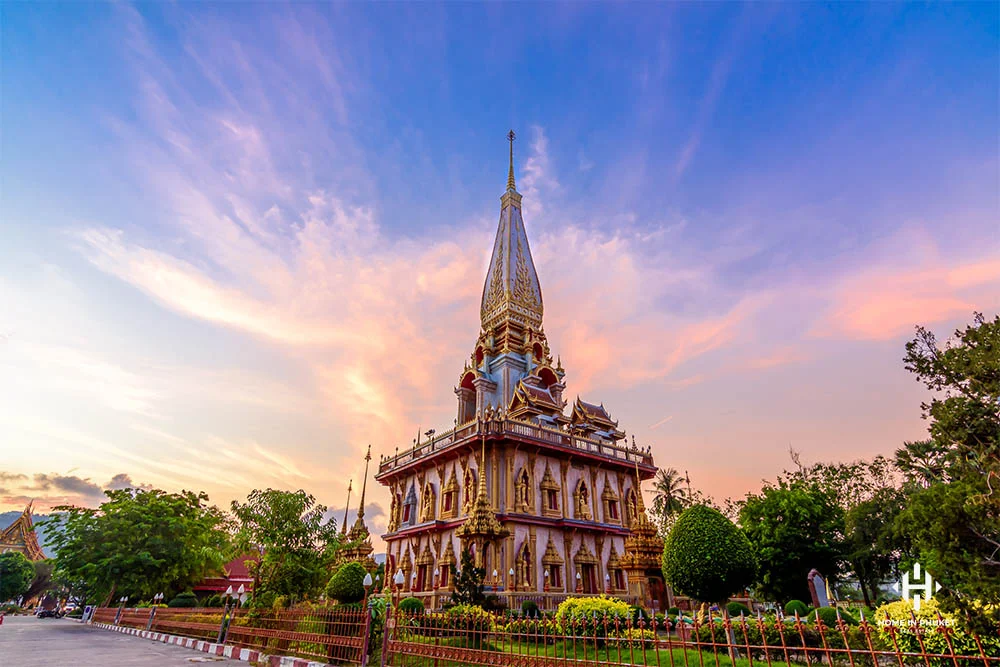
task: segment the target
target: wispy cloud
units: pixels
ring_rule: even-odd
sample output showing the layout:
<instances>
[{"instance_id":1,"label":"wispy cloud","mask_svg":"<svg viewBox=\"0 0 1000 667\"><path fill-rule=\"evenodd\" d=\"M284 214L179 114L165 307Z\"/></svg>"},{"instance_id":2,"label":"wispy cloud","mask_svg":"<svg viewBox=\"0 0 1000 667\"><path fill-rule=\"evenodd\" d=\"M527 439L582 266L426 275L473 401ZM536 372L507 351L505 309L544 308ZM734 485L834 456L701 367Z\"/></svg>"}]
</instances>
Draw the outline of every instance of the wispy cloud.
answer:
<instances>
[{"instance_id":1,"label":"wispy cloud","mask_svg":"<svg viewBox=\"0 0 1000 667\"><path fill-rule=\"evenodd\" d=\"M654 430L663 425L667 423L673 419L673 415L669 415L653 424L649 427L649 430Z\"/></svg>"}]
</instances>

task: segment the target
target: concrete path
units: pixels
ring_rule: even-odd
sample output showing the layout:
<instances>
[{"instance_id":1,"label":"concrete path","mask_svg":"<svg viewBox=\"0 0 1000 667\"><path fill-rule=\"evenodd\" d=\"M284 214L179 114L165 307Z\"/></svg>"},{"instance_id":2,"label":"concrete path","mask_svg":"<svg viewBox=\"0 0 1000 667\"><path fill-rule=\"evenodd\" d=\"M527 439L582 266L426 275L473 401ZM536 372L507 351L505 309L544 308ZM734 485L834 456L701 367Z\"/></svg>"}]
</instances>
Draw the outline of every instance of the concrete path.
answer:
<instances>
[{"instance_id":1,"label":"concrete path","mask_svg":"<svg viewBox=\"0 0 1000 667\"><path fill-rule=\"evenodd\" d=\"M45 667L71 665L75 667L172 667L189 666L203 663L233 665L247 665L238 661L208 655L185 648L89 627L68 619L38 619L32 616L7 616L0 628L0 667Z\"/></svg>"}]
</instances>

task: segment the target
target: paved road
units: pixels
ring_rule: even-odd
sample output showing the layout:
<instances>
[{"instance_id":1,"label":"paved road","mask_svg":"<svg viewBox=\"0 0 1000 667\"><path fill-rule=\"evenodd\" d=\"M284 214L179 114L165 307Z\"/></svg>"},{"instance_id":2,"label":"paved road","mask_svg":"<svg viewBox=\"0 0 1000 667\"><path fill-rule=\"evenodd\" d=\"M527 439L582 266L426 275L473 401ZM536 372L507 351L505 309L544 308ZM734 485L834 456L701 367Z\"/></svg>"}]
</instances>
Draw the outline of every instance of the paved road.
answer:
<instances>
[{"instance_id":1,"label":"paved road","mask_svg":"<svg viewBox=\"0 0 1000 667\"><path fill-rule=\"evenodd\" d=\"M237 661L211 656L201 652L86 626L70 619L41 619L25 616L7 616L0 628L0 667L48 667L57 666L102 667L177 667L203 663L233 665L245 664Z\"/></svg>"}]
</instances>

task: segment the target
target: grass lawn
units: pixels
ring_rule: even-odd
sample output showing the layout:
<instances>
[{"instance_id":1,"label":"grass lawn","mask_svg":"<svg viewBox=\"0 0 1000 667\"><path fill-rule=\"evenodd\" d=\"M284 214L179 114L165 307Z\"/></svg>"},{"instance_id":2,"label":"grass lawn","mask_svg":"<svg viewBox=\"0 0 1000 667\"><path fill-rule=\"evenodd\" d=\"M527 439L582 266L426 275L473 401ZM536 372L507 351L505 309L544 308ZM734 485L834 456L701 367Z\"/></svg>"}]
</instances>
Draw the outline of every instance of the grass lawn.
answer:
<instances>
[{"instance_id":1,"label":"grass lawn","mask_svg":"<svg viewBox=\"0 0 1000 667\"><path fill-rule=\"evenodd\" d=\"M409 637L406 643L440 647L444 649L468 649L478 652L465 660L455 659L459 656L437 657L394 653L390 660L391 667L467 667L471 664L493 665L498 664L521 665L544 664L548 661L571 664L578 663L614 666L625 665L640 665L662 667L751 667L750 660L740 657L734 662L723 652L717 657L710 652L676 647L654 649L650 646L644 650L638 643L631 647L624 641L608 646L594 646L594 641L559 641L549 644L526 642L495 634L489 642L480 642L468 637L454 637L437 640L424 637ZM497 653L508 655L509 659L498 659ZM763 661L754 661L763 666ZM781 664L773 660L772 665Z\"/></svg>"}]
</instances>

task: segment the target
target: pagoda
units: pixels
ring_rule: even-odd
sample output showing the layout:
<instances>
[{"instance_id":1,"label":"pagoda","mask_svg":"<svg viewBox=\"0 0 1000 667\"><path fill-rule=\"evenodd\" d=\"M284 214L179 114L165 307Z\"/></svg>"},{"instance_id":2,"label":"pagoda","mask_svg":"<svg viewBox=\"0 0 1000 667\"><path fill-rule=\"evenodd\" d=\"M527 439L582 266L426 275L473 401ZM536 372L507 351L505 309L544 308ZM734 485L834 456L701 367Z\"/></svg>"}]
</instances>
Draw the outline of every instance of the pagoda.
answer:
<instances>
[{"instance_id":1,"label":"pagoda","mask_svg":"<svg viewBox=\"0 0 1000 667\"><path fill-rule=\"evenodd\" d=\"M650 449L626 444L625 433L602 404L576 398L567 414L565 369L551 351L543 327L543 298L522 215L522 196L516 189L511 131L507 187L500 199L501 211L481 299L479 335L457 379L455 427L443 433L427 432L429 438L381 459L375 479L390 490L391 503L387 531L387 572L403 571L405 591L436 607L453 588L450 573L462 552L469 552L486 572L486 588L515 606L523 599L533 599L550 609L567 595L608 593L651 608L665 602L662 574L651 566L653 550L663 550L642 509L641 484L656 473ZM634 560L629 548L641 544L641 559Z\"/></svg>"},{"instance_id":2,"label":"pagoda","mask_svg":"<svg viewBox=\"0 0 1000 667\"><path fill-rule=\"evenodd\" d=\"M0 532L0 553L11 552L21 552L31 561L40 561L46 558L37 538L32 519L32 502L29 502L19 517L10 525Z\"/></svg>"},{"instance_id":3,"label":"pagoda","mask_svg":"<svg viewBox=\"0 0 1000 667\"><path fill-rule=\"evenodd\" d=\"M365 510L364 504L369 463L371 459L371 448L369 444L365 459L365 475L363 480L361 496L356 520L350 530L346 532L347 510L345 506L345 517L342 526L342 531L346 545L339 553L339 562L343 563L350 562L359 562L368 572L374 572L378 566L372 556L374 549L371 543L371 538L369 530L364 520ZM348 495L348 507L350 496L350 484L349 482Z\"/></svg>"}]
</instances>

